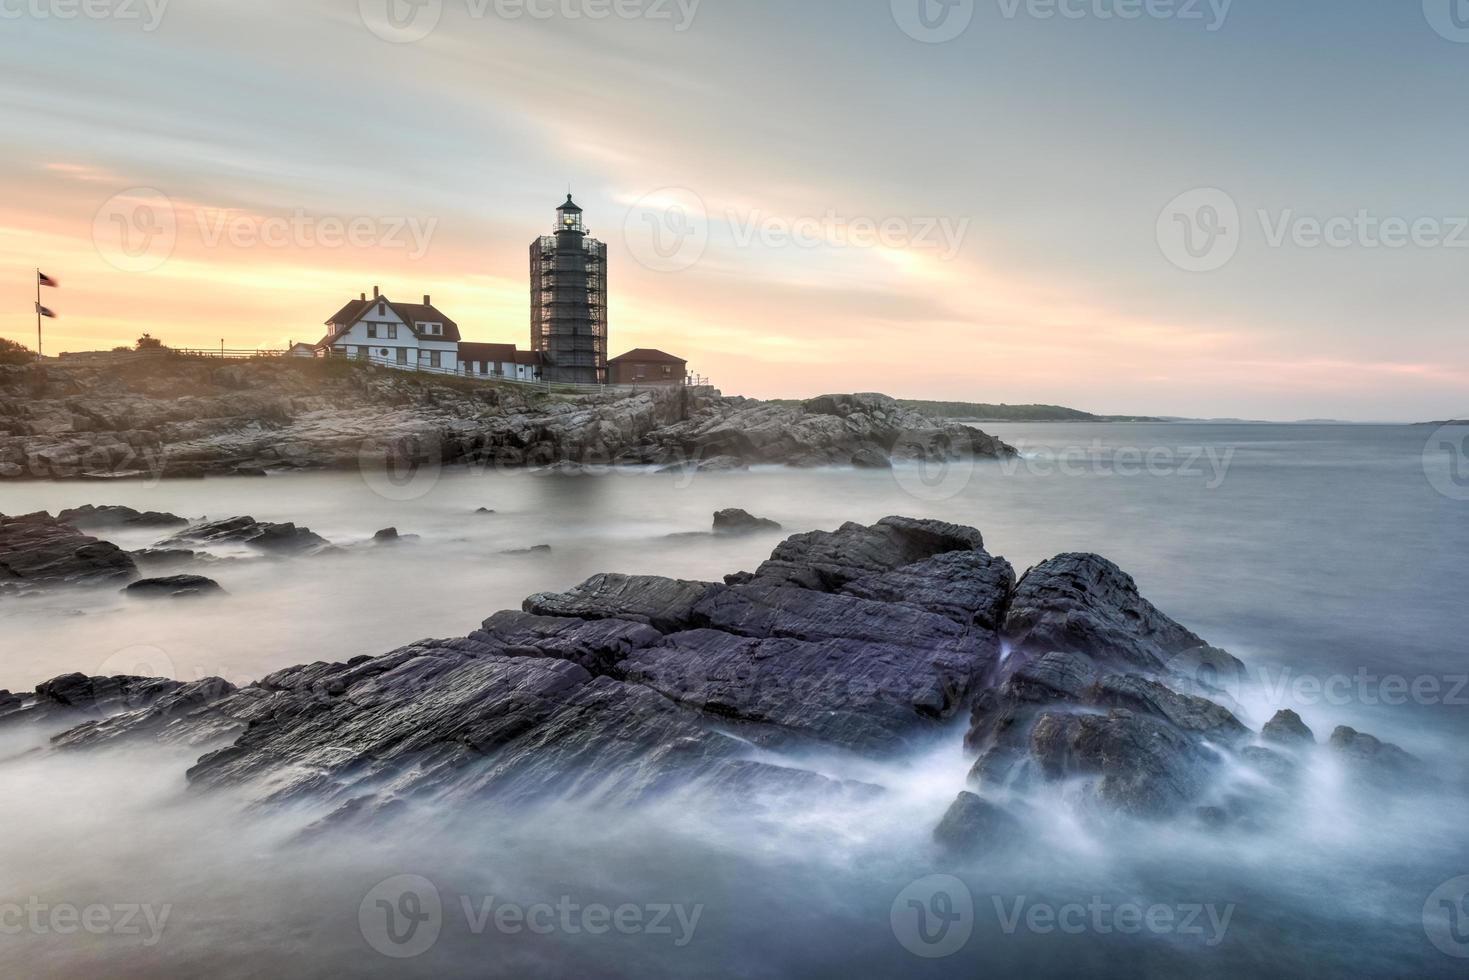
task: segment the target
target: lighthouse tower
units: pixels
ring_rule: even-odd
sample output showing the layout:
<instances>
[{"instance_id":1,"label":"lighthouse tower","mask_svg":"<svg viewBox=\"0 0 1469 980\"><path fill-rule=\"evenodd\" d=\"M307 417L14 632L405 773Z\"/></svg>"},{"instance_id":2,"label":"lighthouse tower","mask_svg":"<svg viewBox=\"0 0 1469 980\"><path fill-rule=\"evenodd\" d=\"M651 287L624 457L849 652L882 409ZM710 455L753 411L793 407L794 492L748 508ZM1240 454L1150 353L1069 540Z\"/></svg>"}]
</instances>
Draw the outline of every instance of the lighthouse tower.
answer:
<instances>
[{"instance_id":1,"label":"lighthouse tower","mask_svg":"<svg viewBox=\"0 0 1469 980\"><path fill-rule=\"evenodd\" d=\"M543 356L543 379L557 383L607 384L607 253L605 244L589 236L583 223L583 211L568 193L566 201L557 210L553 234L537 238L530 247L531 304L531 346Z\"/></svg>"}]
</instances>

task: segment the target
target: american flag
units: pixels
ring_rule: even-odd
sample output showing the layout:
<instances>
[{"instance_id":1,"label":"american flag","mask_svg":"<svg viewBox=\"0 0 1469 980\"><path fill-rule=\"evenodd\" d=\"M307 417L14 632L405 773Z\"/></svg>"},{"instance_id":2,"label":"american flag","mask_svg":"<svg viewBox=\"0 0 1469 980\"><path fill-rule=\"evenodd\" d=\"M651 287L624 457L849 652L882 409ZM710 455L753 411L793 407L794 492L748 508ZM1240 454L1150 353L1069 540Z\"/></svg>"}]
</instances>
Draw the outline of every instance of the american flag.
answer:
<instances>
[{"instance_id":1,"label":"american flag","mask_svg":"<svg viewBox=\"0 0 1469 980\"><path fill-rule=\"evenodd\" d=\"M37 272L39 285L59 288L59 281L38 270Z\"/></svg>"},{"instance_id":2,"label":"american flag","mask_svg":"<svg viewBox=\"0 0 1469 980\"><path fill-rule=\"evenodd\" d=\"M49 318L57 318L57 314L52 310L38 303L36 305L36 311L39 316Z\"/></svg>"}]
</instances>

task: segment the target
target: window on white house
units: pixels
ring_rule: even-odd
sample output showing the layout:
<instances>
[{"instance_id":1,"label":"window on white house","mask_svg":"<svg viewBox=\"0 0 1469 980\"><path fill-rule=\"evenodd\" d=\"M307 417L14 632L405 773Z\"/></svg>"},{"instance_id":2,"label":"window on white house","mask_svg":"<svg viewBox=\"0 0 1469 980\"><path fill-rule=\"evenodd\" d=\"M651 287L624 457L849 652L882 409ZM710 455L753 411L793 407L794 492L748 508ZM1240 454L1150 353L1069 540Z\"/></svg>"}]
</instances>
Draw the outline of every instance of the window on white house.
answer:
<instances>
[{"instance_id":1,"label":"window on white house","mask_svg":"<svg viewBox=\"0 0 1469 980\"><path fill-rule=\"evenodd\" d=\"M387 330L387 335L388 339L397 339L397 325L388 325Z\"/></svg>"},{"instance_id":2,"label":"window on white house","mask_svg":"<svg viewBox=\"0 0 1469 980\"><path fill-rule=\"evenodd\" d=\"M429 355L429 362L431 367L441 367L441 352L437 351L432 351Z\"/></svg>"},{"instance_id":3,"label":"window on white house","mask_svg":"<svg viewBox=\"0 0 1469 980\"><path fill-rule=\"evenodd\" d=\"M408 354L409 352L407 348L397 348L397 362L400 364L408 364Z\"/></svg>"},{"instance_id":4,"label":"window on white house","mask_svg":"<svg viewBox=\"0 0 1469 980\"><path fill-rule=\"evenodd\" d=\"M378 326L375 324L369 324L367 327L367 335L369 339L374 339L378 337Z\"/></svg>"}]
</instances>

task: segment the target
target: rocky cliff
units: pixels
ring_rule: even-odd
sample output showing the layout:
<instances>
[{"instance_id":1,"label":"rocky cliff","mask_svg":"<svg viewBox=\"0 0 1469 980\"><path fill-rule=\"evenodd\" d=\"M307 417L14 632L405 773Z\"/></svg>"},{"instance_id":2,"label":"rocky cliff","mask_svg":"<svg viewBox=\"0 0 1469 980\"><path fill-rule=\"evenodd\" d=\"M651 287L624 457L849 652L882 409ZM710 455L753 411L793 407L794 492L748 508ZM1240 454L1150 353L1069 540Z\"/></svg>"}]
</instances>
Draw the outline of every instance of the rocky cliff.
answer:
<instances>
[{"instance_id":1,"label":"rocky cliff","mask_svg":"<svg viewBox=\"0 0 1469 980\"><path fill-rule=\"evenodd\" d=\"M752 464L887 466L892 458L1008 454L1010 447L974 429L929 419L881 395L825 396L794 406L723 397L704 389L677 388L565 393L527 386L402 373L344 361L279 359L229 363L168 355L108 361L0 367L0 479L63 479L147 476L179 477L301 469L357 467L365 461L519 466L644 464L706 468L736 468Z\"/></svg>"}]
</instances>

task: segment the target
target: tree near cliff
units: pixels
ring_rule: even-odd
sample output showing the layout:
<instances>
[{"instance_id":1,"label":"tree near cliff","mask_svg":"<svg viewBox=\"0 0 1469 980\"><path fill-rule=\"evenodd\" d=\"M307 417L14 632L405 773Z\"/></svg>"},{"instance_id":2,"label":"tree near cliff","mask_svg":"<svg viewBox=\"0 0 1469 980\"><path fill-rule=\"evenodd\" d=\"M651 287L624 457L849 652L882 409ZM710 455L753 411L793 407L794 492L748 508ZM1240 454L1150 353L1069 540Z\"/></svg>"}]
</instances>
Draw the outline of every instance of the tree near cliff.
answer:
<instances>
[{"instance_id":1,"label":"tree near cliff","mask_svg":"<svg viewBox=\"0 0 1469 980\"><path fill-rule=\"evenodd\" d=\"M0 364L10 365L31 363L35 358L34 352L17 342L4 338L0 338Z\"/></svg>"},{"instance_id":2,"label":"tree near cliff","mask_svg":"<svg viewBox=\"0 0 1469 980\"><path fill-rule=\"evenodd\" d=\"M160 340L151 336L150 334L145 333L136 341L136 349L141 351L146 350L160 350L164 346Z\"/></svg>"}]
</instances>

